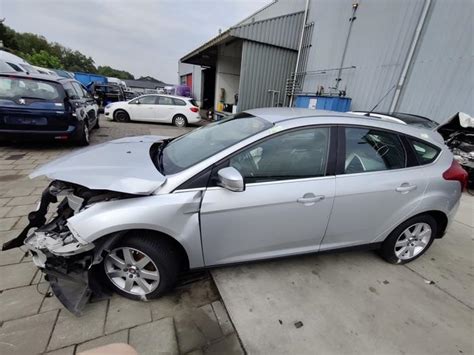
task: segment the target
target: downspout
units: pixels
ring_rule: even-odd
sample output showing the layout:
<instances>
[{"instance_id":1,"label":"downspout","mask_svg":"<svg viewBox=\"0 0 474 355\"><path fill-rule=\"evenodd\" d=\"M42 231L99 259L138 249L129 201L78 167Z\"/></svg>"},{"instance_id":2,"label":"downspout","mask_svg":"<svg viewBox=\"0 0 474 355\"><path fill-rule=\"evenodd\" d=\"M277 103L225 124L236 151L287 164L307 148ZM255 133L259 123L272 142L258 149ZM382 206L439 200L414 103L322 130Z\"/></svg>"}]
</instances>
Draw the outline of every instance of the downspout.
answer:
<instances>
[{"instance_id":1,"label":"downspout","mask_svg":"<svg viewBox=\"0 0 474 355\"><path fill-rule=\"evenodd\" d=\"M300 59L303 42L304 33L306 25L307 16L309 5L309 0L306 0L306 4L304 14L301 32L299 42L297 58L294 73L294 78L292 88L292 90L289 103L289 107L293 107L294 93L294 88L296 81Z\"/></svg>"},{"instance_id":2,"label":"downspout","mask_svg":"<svg viewBox=\"0 0 474 355\"><path fill-rule=\"evenodd\" d=\"M404 85L407 77L408 72L412 64L414 54L418 46L420 38L431 4L431 0L425 0L424 6L417 25L414 35L413 39L410 46L409 51L405 60L403 67L396 89L395 93L390 106L389 113L393 113L397 107L401 94Z\"/></svg>"},{"instance_id":3,"label":"downspout","mask_svg":"<svg viewBox=\"0 0 474 355\"><path fill-rule=\"evenodd\" d=\"M350 21L349 27L343 51L339 68L336 79L335 90L337 91L341 80L341 76L345 59L349 42L352 31L353 24L356 19L355 15L359 5L356 1L355 3L352 4L352 15L349 21Z\"/></svg>"}]
</instances>

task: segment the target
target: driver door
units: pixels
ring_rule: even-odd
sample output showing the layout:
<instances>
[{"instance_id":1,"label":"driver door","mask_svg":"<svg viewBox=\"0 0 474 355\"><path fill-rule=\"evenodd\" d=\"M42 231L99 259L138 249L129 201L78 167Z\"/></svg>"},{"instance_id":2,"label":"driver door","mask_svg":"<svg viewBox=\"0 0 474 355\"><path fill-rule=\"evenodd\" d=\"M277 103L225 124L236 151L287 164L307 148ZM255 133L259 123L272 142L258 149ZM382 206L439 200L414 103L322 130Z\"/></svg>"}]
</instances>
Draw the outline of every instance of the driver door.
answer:
<instances>
[{"instance_id":1,"label":"driver door","mask_svg":"<svg viewBox=\"0 0 474 355\"><path fill-rule=\"evenodd\" d=\"M317 251L325 232L333 204L335 189L335 177L327 173L330 141L330 127L313 127L283 132L256 143L232 156L213 170L214 180L218 169L227 166L231 166L237 169L245 179L246 187L243 192L233 192L218 186L209 187L204 194L201 209L201 229L204 260L206 265L215 265L276 257Z\"/></svg>"}]
</instances>

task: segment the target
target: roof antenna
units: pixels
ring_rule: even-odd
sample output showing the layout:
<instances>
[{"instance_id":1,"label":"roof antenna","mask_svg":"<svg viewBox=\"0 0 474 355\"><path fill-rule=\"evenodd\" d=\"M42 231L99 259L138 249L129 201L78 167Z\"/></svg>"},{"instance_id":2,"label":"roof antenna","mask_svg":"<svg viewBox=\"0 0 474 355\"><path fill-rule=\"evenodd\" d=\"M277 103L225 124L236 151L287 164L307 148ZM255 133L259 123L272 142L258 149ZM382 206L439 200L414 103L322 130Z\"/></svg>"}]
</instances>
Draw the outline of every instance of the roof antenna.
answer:
<instances>
[{"instance_id":1,"label":"roof antenna","mask_svg":"<svg viewBox=\"0 0 474 355\"><path fill-rule=\"evenodd\" d=\"M376 104L370 111L363 115L366 116L370 116L370 115L382 102L395 87L396 89L397 84L394 84L386 93Z\"/></svg>"}]
</instances>

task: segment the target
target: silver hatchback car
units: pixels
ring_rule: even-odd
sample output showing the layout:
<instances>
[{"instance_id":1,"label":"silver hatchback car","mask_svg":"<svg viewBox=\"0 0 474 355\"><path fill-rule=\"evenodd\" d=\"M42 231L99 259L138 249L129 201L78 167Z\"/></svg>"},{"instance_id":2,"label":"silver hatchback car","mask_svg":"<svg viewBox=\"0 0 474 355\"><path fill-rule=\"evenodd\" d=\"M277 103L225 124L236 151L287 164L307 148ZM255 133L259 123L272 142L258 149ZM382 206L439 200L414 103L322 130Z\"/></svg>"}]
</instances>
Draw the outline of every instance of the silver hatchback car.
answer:
<instances>
[{"instance_id":1,"label":"silver hatchback car","mask_svg":"<svg viewBox=\"0 0 474 355\"><path fill-rule=\"evenodd\" d=\"M30 176L45 175L54 180L44 192L37 210L29 214L30 223L18 237L6 243L4 249L26 245L36 264L45 274L55 294L69 310L77 314L93 292L101 294L104 284L127 298L146 300L159 296L174 285L180 272L184 270L347 248L377 248L388 262L402 264L420 257L436 238L442 237L459 204L460 197L468 176L455 160L438 133L405 125L346 114L311 110L282 108L250 110L198 129L174 139L152 136L125 138L80 150L41 167ZM58 211L47 221L48 206L56 203Z\"/></svg>"}]
</instances>

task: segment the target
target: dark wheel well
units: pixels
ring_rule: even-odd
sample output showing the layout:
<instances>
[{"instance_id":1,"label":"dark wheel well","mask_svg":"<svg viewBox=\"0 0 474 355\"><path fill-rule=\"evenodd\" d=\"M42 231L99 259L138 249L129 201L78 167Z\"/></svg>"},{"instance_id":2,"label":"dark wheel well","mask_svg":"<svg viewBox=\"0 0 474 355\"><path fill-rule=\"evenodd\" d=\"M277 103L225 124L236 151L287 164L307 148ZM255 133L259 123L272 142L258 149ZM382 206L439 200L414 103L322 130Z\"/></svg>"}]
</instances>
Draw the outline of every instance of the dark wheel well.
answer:
<instances>
[{"instance_id":1,"label":"dark wheel well","mask_svg":"<svg viewBox=\"0 0 474 355\"><path fill-rule=\"evenodd\" d=\"M139 232L146 232L147 235L153 235L153 238L158 238L165 241L169 245L175 249L178 253L180 258L180 271L185 271L189 270L189 259L187 253L182 245L175 239L167 234L156 231L145 229L132 229L117 233L114 233L99 239L104 240L105 245L108 238L114 238L112 245L128 237L134 233Z\"/></svg>"},{"instance_id":2,"label":"dark wheel well","mask_svg":"<svg viewBox=\"0 0 474 355\"><path fill-rule=\"evenodd\" d=\"M127 111L123 109L119 108L120 109L116 109L113 113L113 116L112 116L115 121L116 119L116 115L121 112L125 113L128 117L130 117Z\"/></svg>"},{"instance_id":3,"label":"dark wheel well","mask_svg":"<svg viewBox=\"0 0 474 355\"><path fill-rule=\"evenodd\" d=\"M428 215L434 218L436 222L438 227L437 234L435 237L436 239L443 237L444 234L448 223L448 219L445 213L444 213L440 211L433 210L431 211L426 211L418 214L407 219L407 220L416 217L423 215Z\"/></svg>"},{"instance_id":4,"label":"dark wheel well","mask_svg":"<svg viewBox=\"0 0 474 355\"><path fill-rule=\"evenodd\" d=\"M421 213L422 214L427 214L431 216L436 220L438 227L438 232L435 238L439 238L443 237L444 233L445 233L448 222L448 219L445 213L438 211L432 210L434 211L429 211Z\"/></svg>"}]
</instances>

